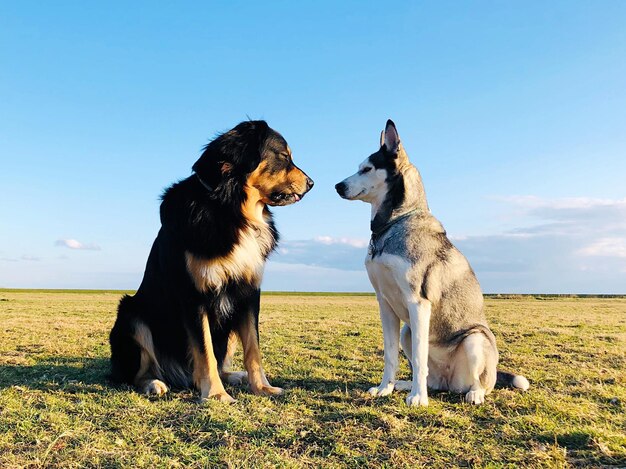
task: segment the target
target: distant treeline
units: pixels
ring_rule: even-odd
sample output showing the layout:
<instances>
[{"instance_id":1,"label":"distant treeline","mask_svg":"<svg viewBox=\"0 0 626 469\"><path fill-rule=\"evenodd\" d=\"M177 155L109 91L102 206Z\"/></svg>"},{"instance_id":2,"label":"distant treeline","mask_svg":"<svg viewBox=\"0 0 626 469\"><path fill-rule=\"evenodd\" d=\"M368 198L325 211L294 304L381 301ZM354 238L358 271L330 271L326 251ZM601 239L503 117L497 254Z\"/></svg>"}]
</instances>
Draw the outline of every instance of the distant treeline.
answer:
<instances>
[{"instance_id":1,"label":"distant treeline","mask_svg":"<svg viewBox=\"0 0 626 469\"><path fill-rule=\"evenodd\" d=\"M542 294L520 294L498 293L485 293L483 296L490 299L518 299L533 298L537 299L560 298L626 298L626 294ZM291 291L287 292L275 291L264 291L263 295L298 296L374 296L374 292L303 292Z\"/></svg>"},{"instance_id":2,"label":"distant treeline","mask_svg":"<svg viewBox=\"0 0 626 469\"><path fill-rule=\"evenodd\" d=\"M538 299L555 298L626 298L626 294L542 294L504 294L500 293L496 294L492 293L485 293L483 297L493 299L513 299L534 298Z\"/></svg>"},{"instance_id":3,"label":"distant treeline","mask_svg":"<svg viewBox=\"0 0 626 469\"><path fill-rule=\"evenodd\" d=\"M571 298L626 298L626 294L554 294L550 293L532 294L487 293L483 297L491 299L523 299L527 298L544 299ZM105 290L83 289L22 289L0 288L0 292L33 293L62 293L95 294L134 294L135 290ZM309 292L287 291L264 291L262 295L268 295L273 296L277 295L282 296L374 296L374 292Z\"/></svg>"}]
</instances>

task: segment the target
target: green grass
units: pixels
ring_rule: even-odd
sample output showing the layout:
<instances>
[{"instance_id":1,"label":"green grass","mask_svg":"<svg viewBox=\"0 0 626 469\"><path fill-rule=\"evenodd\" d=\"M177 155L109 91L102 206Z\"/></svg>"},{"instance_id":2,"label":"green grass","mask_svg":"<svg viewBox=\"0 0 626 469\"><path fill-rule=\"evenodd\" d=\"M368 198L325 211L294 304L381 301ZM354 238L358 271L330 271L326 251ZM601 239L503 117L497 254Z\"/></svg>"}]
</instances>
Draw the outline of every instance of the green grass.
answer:
<instances>
[{"instance_id":1,"label":"green grass","mask_svg":"<svg viewBox=\"0 0 626 469\"><path fill-rule=\"evenodd\" d=\"M287 388L286 395L275 399L253 396L244 388L228 388L238 401L230 406L214 402L199 406L192 391L169 394L163 399L148 399L127 388L112 388L105 382L108 369L108 332L114 321L119 292L58 292L1 290L0 295L0 467L110 467L315 466L332 467L364 465L378 467L523 466L546 467L626 465L626 299L558 298L544 301L528 298L486 300L487 313L500 345L501 367L523 373L532 383L528 393L497 388L480 408L466 405L458 394L434 393L427 409L408 408L404 403L405 392L374 400L362 391L380 380L382 369L382 336L375 300L372 296L303 295L264 295L260 330L265 365L272 383ZM406 378L409 372L404 362L401 374Z\"/></svg>"}]
</instances>

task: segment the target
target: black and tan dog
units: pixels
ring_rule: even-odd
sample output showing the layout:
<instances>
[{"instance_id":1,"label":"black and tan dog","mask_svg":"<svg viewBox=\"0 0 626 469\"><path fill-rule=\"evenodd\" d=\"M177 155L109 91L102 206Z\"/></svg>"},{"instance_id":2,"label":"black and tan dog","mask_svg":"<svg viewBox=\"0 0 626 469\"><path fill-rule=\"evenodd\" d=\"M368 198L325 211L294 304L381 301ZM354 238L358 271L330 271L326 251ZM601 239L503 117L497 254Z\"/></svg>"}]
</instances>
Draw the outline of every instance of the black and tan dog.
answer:
<instances>
[{"instance_id":1,"label":"black and tan dog","mask_svg":"<svg viewBox=\"0 0 626 469\"><path fill-rule=\"evenodd\" d=\"M117 320L110 334L112 375L116 381L134 384L140 392L161 395L171 387L182 388L196 385L201 399L214 398L224 402L234 401L224 388L222 379L236 385L246 378L254 394L280 394L282 389L270 385L262 368L258 331L260 287L265 261L277 244L278 234L267 206L287 205L298 201L313 185L313 181L293 163L290 149L283 137L262 121L248 121L240 124L209 143L193 168L195 174L173 185L164 192L160 212L162 225L150 253L142 283L134 296L125 296L119 304ZM246 372L231 372L230 368L237 338L242 342Z\"/></svg>"}]
</instances>

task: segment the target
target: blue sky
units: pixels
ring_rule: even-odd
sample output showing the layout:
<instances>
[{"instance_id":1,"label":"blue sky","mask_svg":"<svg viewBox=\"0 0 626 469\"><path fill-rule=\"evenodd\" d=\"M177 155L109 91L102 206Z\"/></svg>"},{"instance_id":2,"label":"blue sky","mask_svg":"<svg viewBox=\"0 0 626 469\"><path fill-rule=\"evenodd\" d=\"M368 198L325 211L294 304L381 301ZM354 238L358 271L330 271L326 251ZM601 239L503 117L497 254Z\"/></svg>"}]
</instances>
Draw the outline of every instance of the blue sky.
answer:
<instances>
[{"instance_id":1,"label":"blue sky","mask_svg":"<svg viewBox=\"0 0 626 469\"><path fill-rule=\"evenodd\" d=\"M202 2L186 4L51 2L22 2L0 4L0 187L0 287L97 288L137 288L158 226L158 196L169 183L187 176L202 146L214 136L248 117L265 119L288 139L297 163L317 182L313 191L299 204L274 210L284 243L266 268L266 290L371 290L363 265L369 230L369 208L364 203L341 201L333 191L334 184L353 172L359 162L376 149L379 133L387 118L394 118L409 155L423 175L431 209L474 267L485 291L626 293L626 271L626 3L621 1L429 2L400 2L392 6L376 2Z\"/></svg>"}]
</instances>

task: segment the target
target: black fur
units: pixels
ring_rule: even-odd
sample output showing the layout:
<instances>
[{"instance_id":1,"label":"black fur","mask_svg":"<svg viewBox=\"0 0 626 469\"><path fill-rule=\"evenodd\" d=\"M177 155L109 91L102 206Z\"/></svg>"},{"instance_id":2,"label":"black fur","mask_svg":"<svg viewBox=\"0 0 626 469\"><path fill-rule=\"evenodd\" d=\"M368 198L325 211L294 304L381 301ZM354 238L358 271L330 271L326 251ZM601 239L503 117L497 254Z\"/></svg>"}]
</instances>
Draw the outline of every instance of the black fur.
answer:
<instances>
[{"instance_id":1,"label":"black fur","mask_svg":"<svg viewBox=\"0 0 626 469\"><path fill-rule=\"evenodd\" d=\"M500 387L515 387L513 383L517 376L516 374L504 371L497 371L496 385Z\"/></svg>"},{"instance_id":2,"label":"black fur","mask_svg":"<svg viewBox=\"0 0 626 469\"><path fill-rule=\"evenodd\" d=\"M387 172L386 182L388 187L388 191L384 201L370 225L371 229L374 233L381 231L390 220L393 210L397 208L403 203L405 195L405 187L404 178L397 166L397 151L391 151L387 149L386 145L382 145L378 152L373 154L368 158L376 169L385 169Z\"/></svg>"},{"instance_id":3,"label":"black fur","mask_svg":"<svg viewBox=\"0 0 626 469\"><path fill-rule=\"evenodd\" d=\"M263 159L267 160L270 171L285 165L293 165L290 159L281 161L279 155L287 150L287 145L282 136L273 130L263 121L248 121L219 136L205 147L201 156L192 167L195 174L171 186L164 192L160 209L161 226L148 258L143 280L135 296L124 296L119 303L117 320L110 334L112 377L115 381L132 384L139 368L140 350L133 337L137 320L147 325L151 331L156 352L163 368L163 376L168 386L185 387L191 384L192 366L190 362L188 333L201 334L200 319L202 314L207 314L216 358L220 367L225 357L229 335L244 320L253 315L258 324L260 290L257 286L245 281L232 279L219 291L198 292L187 268L185 258L186 251L198 257L209 259L228 255L239 239L242 230L248 223L241 209L246 197L244 186L247 177ZM266 259L279 239L270 211L265 207L265 218L268 222L272 240L271 246L264 254ZM227 295L232 306L226 313L217 307L221 295ZM176 365L184 374L168 373L167 364Z\"/></svg>"}]
</instances>

